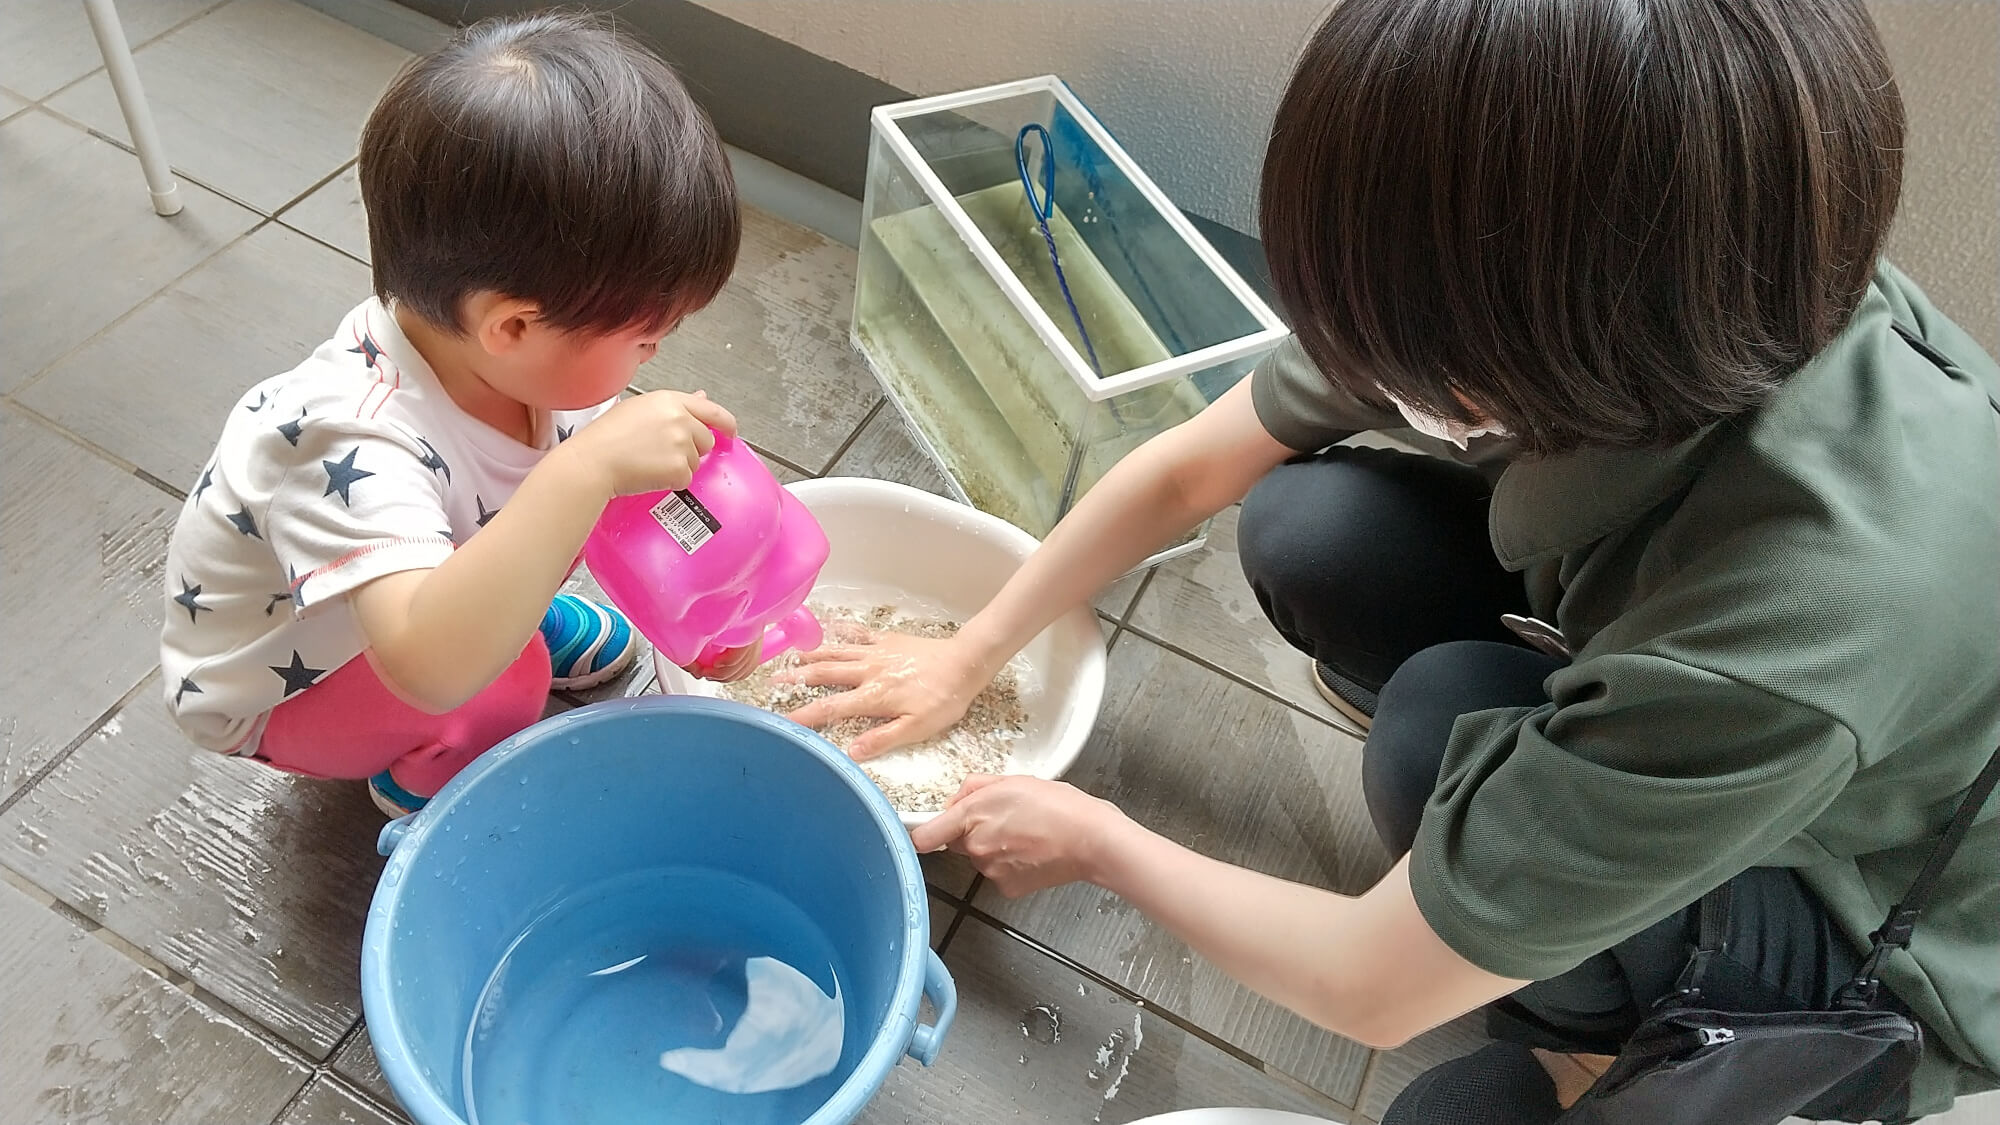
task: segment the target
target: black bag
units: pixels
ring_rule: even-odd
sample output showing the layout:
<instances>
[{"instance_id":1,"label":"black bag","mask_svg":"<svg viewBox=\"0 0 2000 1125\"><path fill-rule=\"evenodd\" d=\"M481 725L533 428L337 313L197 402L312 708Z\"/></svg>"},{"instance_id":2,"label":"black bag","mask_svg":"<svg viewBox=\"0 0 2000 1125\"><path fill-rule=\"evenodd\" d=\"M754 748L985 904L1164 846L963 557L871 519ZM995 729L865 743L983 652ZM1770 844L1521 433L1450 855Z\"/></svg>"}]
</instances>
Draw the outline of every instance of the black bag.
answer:
<instances>
[{"instance_id":1,"label":"black bag","mask_svg":"<svg viewBox=\"0 0 2000 1125\"><path fill-rule=\"evenodd\" d=\"M1885 1007L1877 971L1891 949L1906 949L1935 882L2000 777L1999 749L1969 788L1901 903L1892 907L1854 978L1842 987L1827 1010L1756 1013L1725 1012L1701 1007L1701 987L1709 962L1725 950L1730 896L1727 882L1699 902L1699 942L1675 987L1628 1039L1612 1065L1559 1121L1560 1125L1775 1125L1791 1115L1861 1121L1903 1110L1890 1102L1901 1096L1922 1052L1921 1026L1906 1015Z\"/></svg>"}]
</instances>

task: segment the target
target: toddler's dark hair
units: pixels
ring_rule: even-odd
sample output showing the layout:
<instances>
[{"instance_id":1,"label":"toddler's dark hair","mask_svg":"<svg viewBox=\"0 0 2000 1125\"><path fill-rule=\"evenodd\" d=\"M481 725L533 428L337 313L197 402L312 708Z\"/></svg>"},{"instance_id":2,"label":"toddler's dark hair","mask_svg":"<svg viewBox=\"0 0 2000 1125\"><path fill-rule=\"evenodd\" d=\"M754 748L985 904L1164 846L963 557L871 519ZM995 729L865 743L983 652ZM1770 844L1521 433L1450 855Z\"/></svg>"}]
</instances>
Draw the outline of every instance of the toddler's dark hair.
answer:
<instances>
[{"instance_id":1,"label":"toddler's dark hair","mask_svg":"<svg viewBox=\"0 0 2000 1125\"><path fill-rule=\"evenodd\" d=\"M1891 70L1863 0L1341 0L1308 42L1277 113L1263 173L1260 221L1276 290L1307 352L1330 377L1375 400L1377 388L1440 416L1472 421L1461 395L1516 434L1528 454L1669 444L1757 405L1843 328L1867 288L1899 195L1904 117Z\"/></svg>"},{"instance_id":2,"label":"toddler's dark hair","mask_svg":"<svg viewBox=\"0 0 2000 1125\"><path fill-rule=\"evenodd\" d=\"M595 16L561 11L487 20L463 29L444 47L405 66L374 109L363 132L359 164L377 296L406 306L434 324L462 333L460 301L486 289L537 303L546 322L565 331L600 333L662 325L713 300L732 271L742 230L733 179L715 129L665 62Z\"/></svg>"}]
</instances>

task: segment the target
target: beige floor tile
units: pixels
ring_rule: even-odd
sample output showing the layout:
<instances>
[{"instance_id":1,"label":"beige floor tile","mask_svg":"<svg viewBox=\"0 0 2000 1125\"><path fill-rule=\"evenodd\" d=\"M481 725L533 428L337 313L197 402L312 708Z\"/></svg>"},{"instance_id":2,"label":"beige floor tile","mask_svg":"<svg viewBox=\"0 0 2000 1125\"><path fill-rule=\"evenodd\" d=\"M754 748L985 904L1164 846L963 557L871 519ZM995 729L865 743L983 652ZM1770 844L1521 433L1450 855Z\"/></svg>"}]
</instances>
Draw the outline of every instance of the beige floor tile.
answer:
<instances>
[{"instance_id":1,"label":"beige floor tile","mask_svg":"<svg viewBox=\"0 0 2000 1125\"><path fill-rule=\"evenodd\" d=\"M1360 1096L1359 1109L1367 1116L1379 1119L1398 1094L1418 1075L1439 1064L1472 1053L1489 1042L1484 1033L1484 1016L1475 1012L1418 1037L1394 1051L1377 1052Z\"/></svg>"},{"instance_id":2,"label":"beige floor tile","mask_svg":"<svg viewBox=\"0 0 2000 1125\"><path fill-rule=\"evenodd\" d=\"M360 195L357 169L351 166L338 176L279 215L279 221L365 261L369 259L367 216Z\"/></svg>"},{"instance_id":3,"label":"beige floor tile","mask_svg":"<svg viewBox=\"0 0 2000 1125\"><path fill-rule=\"evenodd\" d=\"M267 226L216 256L112 328L57 363L20 395L21 401L79 435L178 487L192 488L234 403L252 385L295 366L335 332L342 317L371 291L368 268L280 226Z\"/></svg>"},{"instance_id":4,"label":"beige floor tile","mask_svg":"<svg viewBox=\"0 0 2000 1125\"><path fill-rule=\"evenodd\" d=\"M1239 508L1233 506L1215 517L1204 548L1162 565L1128 617L1129 627L1216 666L1314 714L1332 714L1311 685L1308 658L1288 644L1269 623L1244 577L1235 544Z\"/></svg>"},{"instance_id":5,"label":"beige floor tile","mask_svg":"<svg viewBox=\"0 0 2000 1125\"><path fill-rule=\"evenodd\" d=\"M113 949L7 885L0 885L0 1011L7 1012L8 1033L0 1037L0 1124L27 1125L58 1121L133 1122L166 1125L269 1120L305 1081L307 1069L217 1011L119 956Z\"/></svg>"},{"instance_id":6,"label":"beige floor tile","mask_svg":"<svg viewBox=\"0 0 2000 1125\"><path fill-rule=\"evenodd\" d=\"M381 1070L380 1064L364 1026L332 1059L332 1069L389 1105L398 1104Z\"/></svg>"},{"instance_id":7,"label":"beige floor tile","mask_svg":"<svg viewBox=\"0 0 2000 1125\"><path fill-rule=\"evenodd\" d=\"M944 956L958 986L959 1010L936 1065L927 1069L905 1060L857 1121L870 1125L901 1125L905 1123L1031 1121L1121 1123L1172 1110L1206 1106L1256 1106L1333 1117L1334 1107L1297 1090L1143 1009L988 925L970 919L961 926Z\"/></svg>"},{"instance_id":8,"label":"beige floor tile","mask_svg":"<svg viewBox=\"0 0 2000 1125\"><path fill-rule=\"evenodd\" d=\"M401 1114L385 1112L370 1101L349 1090L343 1083L322 1075L313 1079L301 1098L277 1120L276 1125L401 1125L409 1120Z\"/></svg>"},{"instance_id":9,"label":"beige floor tile","mask_svg":"<svg viewBox=\"0 0 2000 1125\"><path fill-rule=\"evenodd\" d=\"M269 214L330 175L354 155L360 129L374 101L410 53L290 0L236 0L134 52L169 160L174 167ZM100 74L51 99L49 106L121 140L128 135L107 78Z\"/></svg>"},{"instance_id":10,"label":"beige floor tile","mask_svg":"<svg viewBox=\"0 0 2000 1125\"><path fill-rule=\"evenodd\" d=\"M0 6L0 73L13 91L31 98L39 98L102 67L101 55L82 4L74 0L9 0ZM118 5L120 21L129 44L135 50L174 26L216 6L218 0L145 0Z\"/></svg>"},{"instance_id":11,"label":"beige floor tile","mask_svg":"<svg viewBox=\"0 0 2000 1125\"><path fill-rule=\"evenodd\" d=\"M1390 865L1371 828L1360 796L1360 747L1323 724L1128 633L1113 650L1106 706L1090 744L1068 777L1080 788L1113 801L1142 825L1206 854L1284 878L1354 894L1371 886ZM1084 883L1009 901L988 885L979 891L975 903L1003 921L1341 1102L1353 1103L1368 1052L1252 994L1117 897Z\"/></svg>"},{"instance_id":12,"label":"beige floor tile","mask_svg":"<svg viewBox=\"0 0 2000 1125\"><path fill-rule=\"evenodd\" d=\"M884 403L881 409L869 420L851 445L827 471L826 476L857 476L889 480L919 488L939 496L952 498L948 482L914 437L906 423L891 404Z\"/></svg>"},{"instance_id":13,"label":"beige floor tile","mask_svg":"<svg viewBox=\"0 0 2000 1125\"><path fill-rule=\"evenodd\" d=\"M0 859L237 1010L267 1026L314 1057L324 1057L359 1015L358 965L364 916L381 863L373 844L383 821L359 783L314 781L192 747L175 731L151 681L133 701L0 819Z\"/></svg>"},{"instance_id":14,"label":"beige floor tile","mask_svg":"<svg viewBox=\"0 0 2000 1125\"><path fill-rule=\"evenodd\" d=\"M733 279L712 305L687 319L639 374L638 384L647 389L704 390L737 415L746 440L814 473L824 469L881 396L877 384L846 339L853 289L855 251L813 231L745 207L742 247Z\"/></svg>"},{"instance_id":15,"label":"beige floor tile","mask_svg":"<svg viewBox=\"0 0 2000 1125\"><path fill-rule=\"evenodd\" d=\"M0 122L26 109L31 103L7 90L0 89Z\"/></svg>"},{"instance_id":16,"label":"beige floor tile","mask_svg":"<svg viewBox=\"0 0 2000 1125\"><path fill-rule=\"evenodd\" d=\"M251 227L257 216L193 185L182 185L184 211L168 219L153 214L137 160L117 147L42 112L26 112L0 125L0 164L6 168L6 204L0 214L0 333L9 343L0 365L0 392L9 392Z\"/></svg>"},{"instance_id":17,"label":"beige floor tile","mask_svg":"<svg viewBox=\"0 0 2000 1125\"><path fill-rule=\"evenodd\" d=\"M0 408L0 486L6 493L0 516L0 618L0 681L12 685L5 717L0 719L0 794L10 793L134 688L157 662L166 538L179 506L174 500L9 407Z\"/></svg>"}]
</instances>

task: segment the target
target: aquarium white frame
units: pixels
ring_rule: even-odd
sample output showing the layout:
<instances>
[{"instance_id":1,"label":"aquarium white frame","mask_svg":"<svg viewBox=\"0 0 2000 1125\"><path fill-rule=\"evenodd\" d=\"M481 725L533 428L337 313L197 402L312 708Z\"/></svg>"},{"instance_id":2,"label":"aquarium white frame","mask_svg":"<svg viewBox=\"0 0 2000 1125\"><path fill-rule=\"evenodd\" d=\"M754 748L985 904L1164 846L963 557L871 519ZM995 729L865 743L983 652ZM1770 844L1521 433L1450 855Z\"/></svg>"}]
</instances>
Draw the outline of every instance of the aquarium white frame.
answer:
<instances>
[{"instance_id":1,"label":"aquarium white frame","mask_svg":"<svg viewBox=\"0 0 2000 1125\"><path fill-rule=\"evenodd\" d=\"M1045 75L959 92L875 107L871 115L876 129L917 179L922 190L1089 400L1100 402L1270 348L1292 335L1289 329L1136 163L1057 75ZM980 231L897 123L902 118L953 110L1000 99L1044 92L1053 95L1199 258L1261 326L1256 332L1100 379Z\"/></svg>"}]
</instances>

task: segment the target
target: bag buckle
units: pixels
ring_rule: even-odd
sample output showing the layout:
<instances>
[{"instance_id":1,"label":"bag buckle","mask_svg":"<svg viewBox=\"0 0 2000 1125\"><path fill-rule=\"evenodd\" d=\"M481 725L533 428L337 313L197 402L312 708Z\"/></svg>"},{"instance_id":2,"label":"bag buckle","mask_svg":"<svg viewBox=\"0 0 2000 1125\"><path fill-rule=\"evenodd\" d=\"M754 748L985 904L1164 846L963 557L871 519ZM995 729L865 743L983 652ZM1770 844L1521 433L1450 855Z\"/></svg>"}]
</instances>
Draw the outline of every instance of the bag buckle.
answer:
<instances>
[{"instance_id":1,"label":"bag buckle","mask_svg":"<svg viewBox=\"0 0 2000 1125\"><path fill-rule=\"evenodd\" d=\"M1730 1028L1721 1028L1704 1027L1696 1029L1700 1038L1700 1045L1704 1047L1711 1047L1730 1044L1736 1041L1736 1033Z\"/></svg>"}]
</instances>

